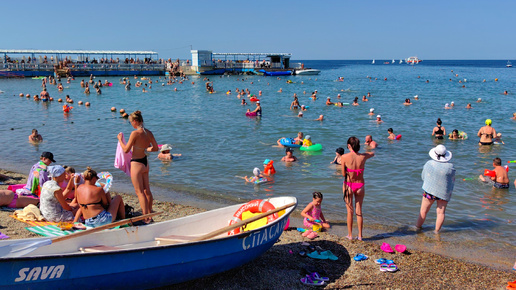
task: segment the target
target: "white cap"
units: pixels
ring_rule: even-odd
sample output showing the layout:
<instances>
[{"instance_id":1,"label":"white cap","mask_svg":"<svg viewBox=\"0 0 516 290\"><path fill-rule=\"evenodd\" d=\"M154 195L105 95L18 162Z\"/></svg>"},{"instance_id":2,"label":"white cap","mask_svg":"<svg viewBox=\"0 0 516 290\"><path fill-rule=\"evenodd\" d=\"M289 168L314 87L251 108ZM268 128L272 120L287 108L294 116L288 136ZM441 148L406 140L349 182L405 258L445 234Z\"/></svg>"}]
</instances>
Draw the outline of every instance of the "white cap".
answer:
<instances>
[{"instance_id":1,"label":"white cap","mask_svg":"<svg viewBox=\"0 0 516 290\"><path fill-rule=\"evenodd\" d=\"M375 117L380 118L381 118L381 115L378 115Z\"/></svg>"},{"instance_id":2,"label":"white cap","mask_svg":"<svg viewBox=\"0 0 516 290\"><path fill-rule=\"evenodd\" d=\"M261 103L259 102L261 101L256 101L257 104Z\"/></svg>"},{"instance_id":3,"label":"white cap","mask_svg":"<svg viewBox=\"0 0 516 290\"><path fill-rule=\"evenodd\" d=\"M370 108L370 112L374 112L374 108Z\"/></svg>"},{"instance_id":4,"label":"white cap","mask_svg":"<svg viewBox=\"0 0 516 290\"><path fill-rule=\"evenodd\" d=\"M452 104L454 104L453 100L451 103Z\"/></svg>"}]
</instances>

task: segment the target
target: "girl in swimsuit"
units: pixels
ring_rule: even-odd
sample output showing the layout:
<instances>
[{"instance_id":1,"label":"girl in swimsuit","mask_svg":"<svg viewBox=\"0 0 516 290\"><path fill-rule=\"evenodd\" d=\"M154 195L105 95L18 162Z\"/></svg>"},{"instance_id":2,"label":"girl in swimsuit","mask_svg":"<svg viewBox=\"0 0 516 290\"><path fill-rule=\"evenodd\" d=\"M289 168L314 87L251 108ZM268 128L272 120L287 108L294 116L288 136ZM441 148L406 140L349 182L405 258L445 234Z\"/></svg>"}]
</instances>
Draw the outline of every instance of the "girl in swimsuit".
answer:
<instances>
[{"instance_id":1,"label":"girl in swimsuit","mask_svg":"<svg viewBox=\"0 0 516 290\"><path fill-rule=\"evenodd\" d=\"M143 127L143 119L140 111L134 111L129 117L130 122L135 130L131 134L127 144L124 144L122 140L122 133L118 133L118 139L123 150L126 153L132 149L131 169L131 179L140 203L142 210L142 214L147 214L152 212L153 197L150 189L149 180L149 169L147 157L145 151L154 152L159 150L158 145L151 131ZM149 218L144 222L149 223L153 220Z\"/></svg>"},{"instance_id":2,"label":"girl in swimsuit","mask_svg":"<svg viewBox=\"0 0 516 290\"><path fill-rule=\"evenodd\" d=\"M319 224L325 229L330 228L330 225L324 217L322 212L321 205L323 198L322 192L313 192L313 201L307 205L301 214L304 217L303 222L304 226L310 229L312 229L314 225ZM318 220L318 222L315 221Z\"/></svg>"},{"instance_id":3,"label":"girl in swimsuit","mask_svg":"<svg viewBox=\"0 0 516 290\"><path fill-rule=\"evenodd\" d=\"M360 147L360 143L359 139L353 136L348 139L347 146L350 152L342 155L341 159L342 173L344 177L343 188L344 200L346 204L347 212L347 221L348 233L347 238L351 240L352 239L353 219L353 214L356 212L358 228L358 240L362 240L363 219L362 214L362 205L365 193L363 172L364 174L365 161L374 156L374 152L358 153ZM353 206L353 197L355 197L355 203Z\"/></svg>"},{"instance_id":4,"label":"girl in swimsuit","mask_svg":"<svg viewBox=\"0 0 516 290\"><path fill-rule=\"evenodd\" d=\"M432 136L433 136L437 139L444 139L444 135L446 135L446 133L445 128L441 126L442 122L440 118L438 118L436 124L437 122L437 126L433 128Z\"/></svg>"}]
</instances>

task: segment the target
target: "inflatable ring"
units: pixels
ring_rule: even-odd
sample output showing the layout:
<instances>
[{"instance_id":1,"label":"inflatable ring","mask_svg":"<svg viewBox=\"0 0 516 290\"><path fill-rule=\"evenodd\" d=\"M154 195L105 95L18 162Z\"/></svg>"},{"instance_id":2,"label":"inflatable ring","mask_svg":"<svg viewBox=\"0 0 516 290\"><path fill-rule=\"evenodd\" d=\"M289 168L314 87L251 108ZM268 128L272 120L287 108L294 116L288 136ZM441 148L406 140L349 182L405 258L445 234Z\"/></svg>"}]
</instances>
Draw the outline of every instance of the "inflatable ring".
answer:
<instances>
[{"instance_id":1,"label":"inflatable ring","mask_svg":"<svg viewBox=\"0 0 516 290\"><path fill-rule=\"evenodd\" d=\"M102 187L105 193L107 193L109 192L112 185L113 180L113 176L108 172L101 172L97 174L98 179L95 185L99 187Z\"/></svg>"},{"instance_id":2,"label":"inflatable ring","mask_svg":"<svg viewBox=\"0 0 516 290\"><path fill-rule=\"evenodd\" d=\"M301 146L300 149L302 151L321 151L322 149L322 145L318 143L319 144L314 144L311 146L305 147L307 146Z\"/></svg>"},{"instance_id":3,"label":"inflatable ring","mask_svg":"<svg viewBox=\"0 0 516 290\"><path fill-rule=\"evenodd\" d=\"M242 214L247 211L254 213L264 213L275 209L274 205L269 202L265 200L260 200L256 199L258 200L253 200L243 205L237 210L233 216L233 218L229 221L229 225L232 225L242 220ZM267 216L267 223L271 222L278 218L278 213ZM228 231L228 235L234 235L240 233L240 227L229 232Z\"/></svg>"}]
</instances>

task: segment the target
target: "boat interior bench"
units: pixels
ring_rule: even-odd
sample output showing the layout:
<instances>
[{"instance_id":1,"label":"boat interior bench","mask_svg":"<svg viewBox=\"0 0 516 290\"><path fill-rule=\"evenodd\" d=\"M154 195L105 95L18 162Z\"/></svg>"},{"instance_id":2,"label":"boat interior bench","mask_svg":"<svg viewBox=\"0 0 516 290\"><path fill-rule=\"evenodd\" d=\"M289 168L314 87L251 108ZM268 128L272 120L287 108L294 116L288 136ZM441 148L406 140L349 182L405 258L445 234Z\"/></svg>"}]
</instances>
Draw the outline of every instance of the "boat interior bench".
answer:
<instances>
[{"instance_id":1,"label":"boat interior bench","mask_svg":"<svg viewBox=\"0 0 516 290\"><path fill-rule=\"evenodd\" d=\"M190 242L199 237L200 236L182 235L167 235L169 236L157 237L154 239L156 240L158 245L163 244L170 244L185 243Z\"/></svg>"},{"instance_id":2,"label":"boat interior bench","mask_svg":"<svg viewBox=\"0 0 516 290\"><path fill-rule=\"evenodd\" d=\"M97 245L95 246L87 247L83 247L79 248L80 251L84 253L91 252L101 252L110 251L121 250L124 248L116 247L101 245Z\"/></svg>"}]
</instances>

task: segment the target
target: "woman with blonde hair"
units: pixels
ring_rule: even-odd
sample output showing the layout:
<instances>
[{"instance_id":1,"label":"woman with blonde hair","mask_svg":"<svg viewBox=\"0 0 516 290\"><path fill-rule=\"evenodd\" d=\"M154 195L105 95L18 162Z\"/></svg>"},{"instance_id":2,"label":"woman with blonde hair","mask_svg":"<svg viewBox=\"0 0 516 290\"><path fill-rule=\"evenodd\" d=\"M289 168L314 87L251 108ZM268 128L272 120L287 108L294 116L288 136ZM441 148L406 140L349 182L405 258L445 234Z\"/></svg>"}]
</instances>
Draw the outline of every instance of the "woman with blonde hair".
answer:
<instances>
[{"instance_id":1,"label":"woman with blonde hair","mask_svg":"<svg viewBox=\"0 0 516 290\"><path fill-rule=\"evenodd\" d=\"M124 144L123 138L123 134L119 133L117 137L124 152L127 153L132 149L131 169L130 168L132 182L139 200L142 210L142 214L148 214L152 212L153 197L150 189L149 180L149 166L146 151L151 152L160 150L152 132L144 127L142 115L139 110L130 114L129 119L131 124L135 130L131 134L127 143ZM144 222L148 223L152 222L151 217Z\"/></svg>"}]
</instances>

